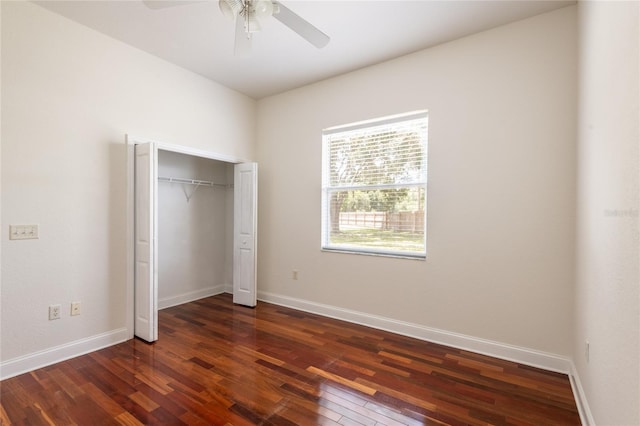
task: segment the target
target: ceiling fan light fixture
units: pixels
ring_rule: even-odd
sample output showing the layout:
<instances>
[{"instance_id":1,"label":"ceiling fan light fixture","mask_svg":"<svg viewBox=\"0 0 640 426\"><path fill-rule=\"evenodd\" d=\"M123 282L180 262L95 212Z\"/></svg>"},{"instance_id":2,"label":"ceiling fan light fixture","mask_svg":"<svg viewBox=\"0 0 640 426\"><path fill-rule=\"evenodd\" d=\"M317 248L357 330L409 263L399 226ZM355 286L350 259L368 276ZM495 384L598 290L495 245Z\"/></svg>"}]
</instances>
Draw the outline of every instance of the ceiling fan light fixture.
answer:
<instances>
[{"instance_id":1,"label":"ceiling fan light fixture","mask_svg":"<svg viewBox=\"0 0 640 426\"><path fill-rule=\"evenodd\" d=\"M251 14L247 17L249 18L244 17L245 21L245 29L247 33L253 33L261 31L261 27L260 22L256 18L255 14Z\"/></svg>"},{"instance_id":2,"label":"ceiling fan light fixture","mask_svg":"<svg viewBox=\"0 0 640 426\"><path fill-rule=\"evenodd\" d=\"M259 19L266 18L272 16L274 11L274 7L273 3L269 0L258 0L253 3L253 14Z\"/></svg>"}]
</instances>

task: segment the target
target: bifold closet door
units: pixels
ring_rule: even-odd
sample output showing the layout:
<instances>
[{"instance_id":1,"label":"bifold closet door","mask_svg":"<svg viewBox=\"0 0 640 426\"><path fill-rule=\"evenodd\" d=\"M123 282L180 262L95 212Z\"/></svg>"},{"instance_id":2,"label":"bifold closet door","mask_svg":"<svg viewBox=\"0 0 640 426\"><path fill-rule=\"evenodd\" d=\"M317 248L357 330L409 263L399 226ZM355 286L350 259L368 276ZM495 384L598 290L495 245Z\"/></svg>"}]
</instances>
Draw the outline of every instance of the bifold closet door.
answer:
<instances>
[{"instance_id":1,"label":"bifold closet door","mask_svg":"<svg viewBox=\"0 0 640 426\"><path fill-rule=\"evenodd\" d=\"M257 235L257 163L241 163L235 165L234 176L234 242L233 265L233 303L254 307L257 303L256 273L257 263L256 249Z\"/></svg>"},{"instance_id":2,"label":"bifold closet door","mask_svg":"<svg viewBox=\"0 0 640 426\"><path fill-rule=\"evenodd\" d=\"M158 256L157 237L158 233L157 222L158 199L157 190L158 149L155 143L135 144L134 181L135 210L134 215L135 260L134 283L134 335L146 341L152 342L158 339ZM234 214L233 225L234 229L233 256L233 303L254 307L257 303L256 272L257 263L256 254L257 222L257 163L241 163L235 165L234 178Z\"/></svg>"},{"instance_id":3,"label":"bifold closet door","mask_svg":"<svg viewBox=\"0 0 640 426\"><path fill-rule=\"evenodd\" d=\"M157 149L154 143L135 144L135 182L134 186L135 196L135 241L134 306L135 312L134 335L146 341L152 342L158 339L157 313L157 166Z\"/></svg>"}]
</instances>

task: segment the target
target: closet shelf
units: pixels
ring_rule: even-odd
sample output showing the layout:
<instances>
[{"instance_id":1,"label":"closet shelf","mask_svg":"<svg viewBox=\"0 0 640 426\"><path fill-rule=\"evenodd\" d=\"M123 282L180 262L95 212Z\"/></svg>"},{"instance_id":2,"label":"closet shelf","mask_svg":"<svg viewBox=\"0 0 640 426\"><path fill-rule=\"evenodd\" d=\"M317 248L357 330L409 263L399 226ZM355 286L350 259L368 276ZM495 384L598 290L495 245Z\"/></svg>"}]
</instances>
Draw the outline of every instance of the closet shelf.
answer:
<instances>
[{"instance_id":1,"label":"closet shelf","mask_svg":"<svg viewBox=\"0 0 640 426\"><path fill-rule=\"evenodd\" d=\"M223 184L202 180L183 178L167 177L159 176L157 181L173 183L177 183L185 185L195 185L195 188L189 193L183 185L183 189L187 202L189 202L199 187L203 186L208 187L219 187L227 189L233 188L233 185Z\"/></svg>"},{"instance_id":2,"label":"closet shelf","mask_svg":"<svg viewBox=\"0 0 640 426\"><path fill-rule=\"evenodd\" d=\"M218 187L227 188L231 188L232 185L217 183L209 181L203 180L192 179L184 178L166 177L160 176L157 181L160 181L174 183L186 184L200 186Z\"/></svg>"}]
</instances>

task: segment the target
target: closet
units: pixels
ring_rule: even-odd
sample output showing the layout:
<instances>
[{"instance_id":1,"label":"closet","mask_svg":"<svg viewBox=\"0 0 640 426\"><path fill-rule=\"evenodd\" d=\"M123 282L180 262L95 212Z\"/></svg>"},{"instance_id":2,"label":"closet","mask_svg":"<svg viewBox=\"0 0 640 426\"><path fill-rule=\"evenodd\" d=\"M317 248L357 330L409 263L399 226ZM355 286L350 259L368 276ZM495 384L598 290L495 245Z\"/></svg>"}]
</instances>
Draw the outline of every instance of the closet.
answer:
<instances>
[{"instance_id":1,"label":"closet","mask_svg":"<svg viewBox=\"0 0 640 426\"><path fill-rule=\"evenodd\" d=\"M215 154L151 142L147 143L134 143L134 245L133 298L135 335L149 342L157 340L157 310L232 290L235 303L251 306L256 305L256 252L257 164L220 159Z\"/></svg>"},{"instance_id":2,"label":"closet","mask_svg":"<svg viewBox=\"0 0 640 426\"><path fill-rule=\"evenodd\" d=\"M167 151L158 150L158 310L223 292L232 287L233 267L233 164L225 162Z\"/></svg>"}]
</instances>

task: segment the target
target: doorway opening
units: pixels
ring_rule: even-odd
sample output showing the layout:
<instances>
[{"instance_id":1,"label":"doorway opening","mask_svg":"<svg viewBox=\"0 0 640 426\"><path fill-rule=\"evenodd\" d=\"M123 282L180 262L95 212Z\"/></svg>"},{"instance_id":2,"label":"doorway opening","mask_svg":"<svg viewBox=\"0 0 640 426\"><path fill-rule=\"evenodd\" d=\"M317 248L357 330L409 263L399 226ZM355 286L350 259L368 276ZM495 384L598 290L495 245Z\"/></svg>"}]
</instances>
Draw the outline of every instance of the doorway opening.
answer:
<instances>
[{"instance_id":1,"label":"doorway opening","mask_svg":"<svg viewBox=\"0 0 640 426\"><path fill-rule=\"evenodd\" d=\"M150 342L157 340L157 313L160 309L225 292L232 292L234 303L254 307L256 303L257 168L256 164L184 147L128 138L130 207L129 237L129 260L130 264L129 291L127 297L129 334Z\"/></svg>"}]
</instances>

